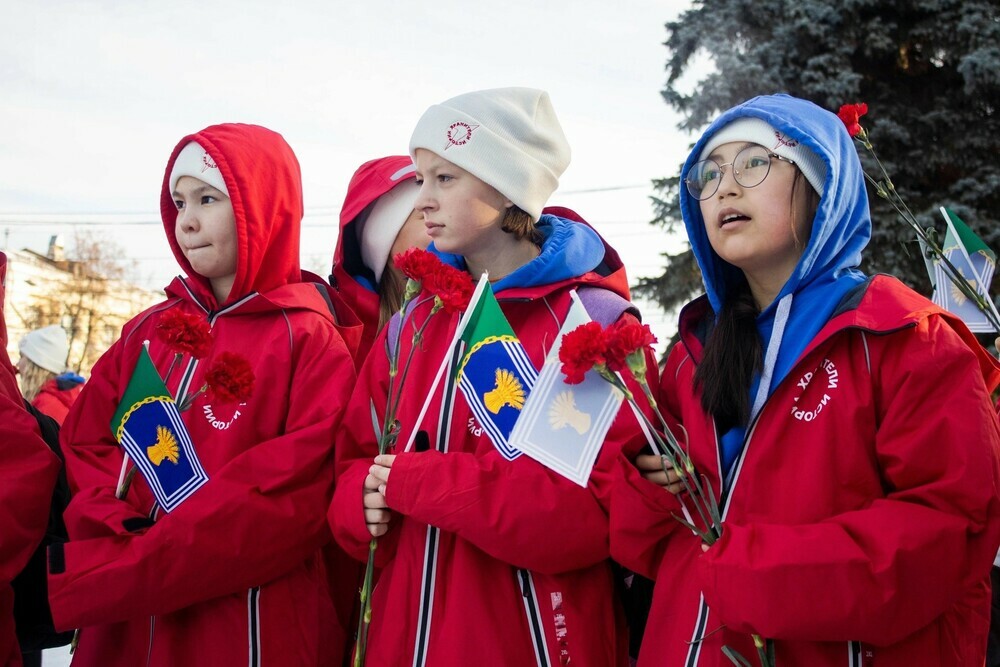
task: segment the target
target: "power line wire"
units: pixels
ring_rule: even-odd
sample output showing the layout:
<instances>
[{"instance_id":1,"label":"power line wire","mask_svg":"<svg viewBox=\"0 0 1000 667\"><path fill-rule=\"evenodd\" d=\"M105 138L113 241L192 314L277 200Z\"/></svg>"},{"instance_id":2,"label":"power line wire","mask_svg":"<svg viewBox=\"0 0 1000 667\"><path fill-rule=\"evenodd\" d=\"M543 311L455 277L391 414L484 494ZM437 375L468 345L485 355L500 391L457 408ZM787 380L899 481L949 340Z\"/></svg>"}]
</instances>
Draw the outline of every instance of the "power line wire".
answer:
<instances>
[{"instance_id":1,"label":"power line wire","mask_svg":"<svg viewBox=\"0 0 1000 667\"><path fill-rule=\"evenodd\" d=\"M6 218L21 219L29 218L40 219L50 222L57 218L86 218L120 216L126 218L138 218L133 224L161 224L160 220L146 217L151 215L150 211L103 212L99 211L85 212L43 212L21 211L0 211L0 222L7 222ZM577 189L564 191L557 191L557 195L561 196L632 190L652 187L650 183L642 183ZM305 209L305 217L313 216L318 217L338 216L342 207L338 205L320 205ZM129 220L118 224L129 224ZM58 222L67 222L62 219Z\"/></svg>"}]
</instances>

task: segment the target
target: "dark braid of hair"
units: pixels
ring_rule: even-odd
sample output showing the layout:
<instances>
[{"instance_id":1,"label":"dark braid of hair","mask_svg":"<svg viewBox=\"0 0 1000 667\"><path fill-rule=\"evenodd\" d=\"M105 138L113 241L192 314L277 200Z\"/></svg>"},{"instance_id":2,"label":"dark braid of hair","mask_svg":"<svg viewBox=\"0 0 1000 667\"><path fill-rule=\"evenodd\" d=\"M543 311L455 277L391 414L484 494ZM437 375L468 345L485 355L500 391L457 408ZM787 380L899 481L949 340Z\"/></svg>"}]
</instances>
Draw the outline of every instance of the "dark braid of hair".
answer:
<instances>
[{"instance_id":1,"label":"dark braid of hair","mask_svg":"<svg viewBox=\"0 0 1000 667\"><path fill-rule=\"evenodd\" d=\"M750 404L749 392L753 375L763 367L762 343L756 327L756 319L759 311L745 279L732 286L714 327L710 330L705 344L703 358L697 368L694 378L695 386L702 386L701 402L703 409L715 419L719 433L724 433L736 426L744 426L749 422Z\"/></svg>"}]
</instances>

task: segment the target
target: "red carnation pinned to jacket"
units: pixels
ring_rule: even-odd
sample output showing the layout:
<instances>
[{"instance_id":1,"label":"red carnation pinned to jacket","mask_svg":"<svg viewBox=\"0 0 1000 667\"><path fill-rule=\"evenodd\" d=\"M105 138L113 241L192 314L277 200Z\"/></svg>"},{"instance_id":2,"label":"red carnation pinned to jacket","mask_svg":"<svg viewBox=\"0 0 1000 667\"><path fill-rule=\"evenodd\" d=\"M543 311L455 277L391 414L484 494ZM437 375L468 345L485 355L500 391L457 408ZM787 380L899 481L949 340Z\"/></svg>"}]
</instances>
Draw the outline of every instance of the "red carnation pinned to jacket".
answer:
<instances>
[{"instance_id":1,"label":"red carnation pinned to jacket","mask_svg":"<svg viewBox=\"0 0 1000 667\"><path fill-rule=\"evenodd\" d=\"M188 354L197 359L203 358L208 352L213 340L210 328L206 320L192 313L187 313L179 309L173 309L163 313L155 327L156 336L178 355Z\"/></svg>"},{"instance_id":2,"label":"red carnation pinned to jacket","mask_svg":"<svg viewBox=\"0 0 1000 667\"><path fill-rule=\"evenodd\" d=\"M208 388L209 397L220 402L245 402L252 396L255 378L253 370L248 360L240 355L229 352L222 352L206 371L205 382Z\"/></svg>"}]
</instances>

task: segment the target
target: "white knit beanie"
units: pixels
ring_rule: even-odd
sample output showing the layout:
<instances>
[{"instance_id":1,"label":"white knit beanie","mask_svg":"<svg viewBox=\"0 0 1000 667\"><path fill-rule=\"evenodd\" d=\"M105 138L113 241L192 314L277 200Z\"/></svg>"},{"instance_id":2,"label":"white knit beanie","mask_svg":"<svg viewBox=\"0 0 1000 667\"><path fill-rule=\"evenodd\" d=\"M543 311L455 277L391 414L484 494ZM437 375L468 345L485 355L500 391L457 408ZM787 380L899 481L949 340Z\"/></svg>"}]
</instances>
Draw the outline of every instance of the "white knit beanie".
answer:
<instances>
[{"instance_id":1,"label":"white knit beanie","mask_svg":"<svg viewBox=\"0 0 1000 667\"><path fill-rule=\"evenodd\" d=\"M62 374L66 369L66 362L69 350L67 333L60 325L51 325L46 327L34 330L25 335L19 342L19 350L21 355L26 357L38 366L56 374Z\"/></svg>"},{"instance_id":2,"label":"white knit beanie","mask_svg":"<svg viewBox=\"0 0 1000 667\"><path fill-rule=\"evenodd\" d=\"M570 148L556 116L547 92L528 88L513 87L486 90L467 93L430 107L419 120L410 140L409 151L412 158L418 148L426 149L467 171L494 188L537 221L547 200L558 186L558 180L570 162Z\"/></svg>"},{"instance_id":3,"label":"white knit beanie","mask_svg":"<svg viewBox=\"0 0 1000 667\"><path fill-rule=\"evenodd\" d=\"M380 282L396 237L413 210L420 188L413 178L408 178L378 198L368 215L357 229L363 263L375 273L376 282Z\"/></svg>"},{"instance_id":4,"label":"white knit beanie","mask_svg":"<svg viewBox=\"0 0 1000 667\"><path fill-rule=\"evenodd\" d=\"M191 176L210 185L223 193L228 197L229 192L224 179L214 160L199 143L191 141L178 154L171 171L169 182L170 193L175 190L177 181L184 176Z\"/></svg>"},{"instance_id":5,"label":"white knit beanie","mask_svg":"<svg viewBox=\"0 0 1000 667\"><path fill-rule=\"evenodd\" d=\"M717 148L723 144L735 142L747 142L757 144L776 154L793 161L817 193L823 195L826 176L826 166L817 154L799 142L789 138L760 118L742 117L726 125L706 142L699 159L704 160Z\"/></svg>"}]
</instances>

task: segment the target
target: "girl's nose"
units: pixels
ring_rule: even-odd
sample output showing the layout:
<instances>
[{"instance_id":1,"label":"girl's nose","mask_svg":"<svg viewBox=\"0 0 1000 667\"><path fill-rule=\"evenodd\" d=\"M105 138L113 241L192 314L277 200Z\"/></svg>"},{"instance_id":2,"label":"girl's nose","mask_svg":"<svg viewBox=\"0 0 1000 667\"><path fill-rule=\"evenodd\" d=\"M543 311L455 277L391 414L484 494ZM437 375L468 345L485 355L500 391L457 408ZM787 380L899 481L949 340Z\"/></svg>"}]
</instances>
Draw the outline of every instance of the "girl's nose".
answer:
<instances>
[{"instance_id":1,"label":"girl's nose","mask_svg":"<svg viewBox=\"0 0 1000 667\"><path fill-rule=\"evenodd\" d=\"M425 185L422 184L418 192L418 195L414 202L414 209L421 211L428 207L429 203L429 198L426 193Z\"/></svg>"}]
</instances>

